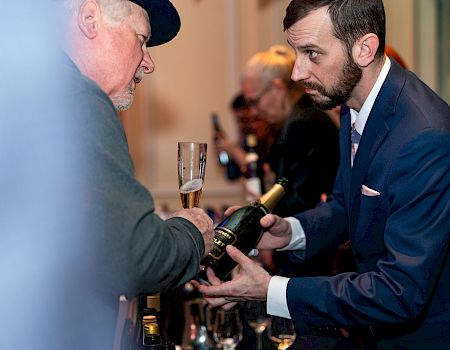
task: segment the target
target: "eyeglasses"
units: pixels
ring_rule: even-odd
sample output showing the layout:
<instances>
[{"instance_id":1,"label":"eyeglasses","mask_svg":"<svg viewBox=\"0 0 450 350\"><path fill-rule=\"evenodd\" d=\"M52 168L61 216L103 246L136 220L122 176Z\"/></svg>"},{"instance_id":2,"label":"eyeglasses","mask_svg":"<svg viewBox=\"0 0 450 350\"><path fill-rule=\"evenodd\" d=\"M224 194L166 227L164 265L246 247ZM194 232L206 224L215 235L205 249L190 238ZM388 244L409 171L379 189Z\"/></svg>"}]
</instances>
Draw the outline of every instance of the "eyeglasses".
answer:
<instances>
[{"instance_id":1,"label":"eyeglasses","mask_svg":"<svg viewBox=\"0 0 450 350\"><path fill-rule=\"evenodd\" d=\"M269 84L262 90L258 96L254 98L246 99L247 106L250 108L251 107L255 107L259 105L260 101L265 94L272 88L272 84Z\"/></svg>"}]
</instances>

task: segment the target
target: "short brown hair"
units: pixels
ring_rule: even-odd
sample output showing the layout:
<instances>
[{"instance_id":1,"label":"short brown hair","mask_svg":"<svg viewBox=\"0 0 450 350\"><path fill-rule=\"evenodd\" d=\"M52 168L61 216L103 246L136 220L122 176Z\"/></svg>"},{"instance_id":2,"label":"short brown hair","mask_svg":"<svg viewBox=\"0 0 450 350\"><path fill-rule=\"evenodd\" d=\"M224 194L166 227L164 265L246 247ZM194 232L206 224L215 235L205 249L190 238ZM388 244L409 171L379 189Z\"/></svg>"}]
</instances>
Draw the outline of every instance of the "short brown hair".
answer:
<instances>
[{"instance_id":1,"label":"short brown hair","mask_svg":"<svg viewBox=\"0 0 450 350\"><path fill-rule=\"evenodd\" d=\"M385 45L385 38L386 24L384 7L382 0L292 0L287 8L285 17L283 23L285 31L294 24L305 17L311 12L323 7L328 7L328 12L330 16L333 27L335 37L342 41L346 47L348 53L351 57L352 48L355 42L362 36L369 33L373 33L377 35L379 40L379 45L376 56L381 57L384 55Z\"/></svg>"}]
</instances>

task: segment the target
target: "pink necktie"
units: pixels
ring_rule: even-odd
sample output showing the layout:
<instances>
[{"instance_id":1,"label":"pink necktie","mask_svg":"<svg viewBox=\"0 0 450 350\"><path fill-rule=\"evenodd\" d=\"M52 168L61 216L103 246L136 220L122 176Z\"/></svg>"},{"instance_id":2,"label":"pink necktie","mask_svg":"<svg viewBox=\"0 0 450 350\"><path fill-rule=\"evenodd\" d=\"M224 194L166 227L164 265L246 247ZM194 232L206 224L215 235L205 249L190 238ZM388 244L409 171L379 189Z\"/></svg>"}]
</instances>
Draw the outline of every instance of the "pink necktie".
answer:
<instances>
[{"instance_id":1,"label":"pink necktie","mask_svg":"<svg viewBox=\"0 0 450 350\"><path fill-rule=\"evenodd\" d=\"M355 127L355 126L354 122L352 125L351 132L351 164L353 167L353 162L358 148L361 137L361 136L358 132Z\"/></svg>"}]
</instances>

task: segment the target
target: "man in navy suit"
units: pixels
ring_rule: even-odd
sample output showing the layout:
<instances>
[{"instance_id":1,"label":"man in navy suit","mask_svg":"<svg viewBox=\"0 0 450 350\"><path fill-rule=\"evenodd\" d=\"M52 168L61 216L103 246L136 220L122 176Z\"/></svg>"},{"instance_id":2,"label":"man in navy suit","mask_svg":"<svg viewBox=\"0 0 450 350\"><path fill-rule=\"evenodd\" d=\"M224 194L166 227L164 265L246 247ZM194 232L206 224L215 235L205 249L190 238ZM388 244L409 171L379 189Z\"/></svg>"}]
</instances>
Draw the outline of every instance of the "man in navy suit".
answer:
<instances>
[{"instance_id":1,"label":"man in navy suit","mask_svg":"<svg viewBox=\"0 0 450 350\"><path fill-rule=\"evenodd\" d=\"M385 15L382 0L293 0L287 8L284 24L289 44L295 49L297 57L291 79L301 82L317 106L326 109L342 104L340 138L341 160L332 198L314 209L283 219L274 215L267 215L260 221L266 231L258 244L259 248L292 250L292 258L308 259L324 249L349 239L356 264L355 271L328 277L287 278L270 275L232 246L227 247L227 252L239 263L241 270L232 281L223 283L208 269L211 286L196 285L212 304L230 308L236 300L267 299L268 313L293 319L298 335L324 330L329 332L344 328L366 336L366 348L393 349L450 349L450 272L449 249L450 227L450 107L412 73L405 70L385 55Z\"/></svg>"}]
</instances>

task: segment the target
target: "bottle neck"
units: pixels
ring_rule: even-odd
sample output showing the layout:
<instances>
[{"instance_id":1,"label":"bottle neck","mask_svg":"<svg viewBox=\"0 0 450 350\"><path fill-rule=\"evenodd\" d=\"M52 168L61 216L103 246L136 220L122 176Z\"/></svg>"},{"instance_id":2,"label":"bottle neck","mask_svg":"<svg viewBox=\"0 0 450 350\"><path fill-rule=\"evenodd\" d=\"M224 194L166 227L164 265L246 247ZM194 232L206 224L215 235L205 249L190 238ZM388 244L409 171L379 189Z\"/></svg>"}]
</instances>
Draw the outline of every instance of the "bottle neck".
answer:
<instances>
[{"instance_id":1,"label":"bottle neck","mask_svg":"<svg viewBox=\"0 0 450 350\"><path fill-rule=\"evenodd\" d=\"M276 183L271 189L260 197L260 203L269 211L267 212L272 212L278 202L284 194L285 190L283 186L277 183Z\"/></svg>"}]
</instances>

